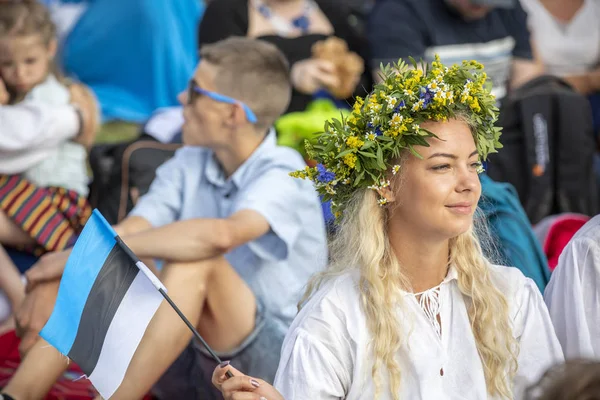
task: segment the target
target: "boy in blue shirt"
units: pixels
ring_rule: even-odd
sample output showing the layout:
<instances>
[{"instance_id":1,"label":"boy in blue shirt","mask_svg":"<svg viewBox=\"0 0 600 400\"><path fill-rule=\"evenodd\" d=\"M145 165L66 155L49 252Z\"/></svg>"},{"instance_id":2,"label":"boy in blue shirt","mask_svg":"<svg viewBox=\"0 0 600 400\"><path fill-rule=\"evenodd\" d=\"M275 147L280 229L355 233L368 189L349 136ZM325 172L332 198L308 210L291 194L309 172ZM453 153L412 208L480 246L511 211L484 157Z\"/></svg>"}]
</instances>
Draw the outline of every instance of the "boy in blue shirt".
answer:
<instances>
[{"instance_id":1,"label":"boy in blue shirt","mask_svg":"<svg viewBox=\"0 0 600 400\"><path fill-rule=\"evenodd\" d=\"M184 108L183 146L170 161L159 168L155 181L127 218L115 228L127 244L139 257L166 260L160 276L174 301L220 357L253 375L272 382L278 362L280 347L308 278L325 267L327 259L325 229L319 198L311 183L291 178L287 173L304 167L303 159L293 150L277 146L272 125L288 105L291 89L286 58L272 45L248 38L233 38L203 47L201 61L186 92L179 95ZM151 323L114 398L140 398L154 386L154 394L161 399L216 399L210 381L215 364L200 346L191 341L191 332L168 304L162 304ZM63 359L38 350L46 343L38 341L5 391L16 398L27 398L33 390L47 389L54 381L39 378L36 369L45 377L56 378L54 371L67 366ZM36 283L36 273L54 268L47 263L32 269L28 279ZM35 389L30 388L27 375L36 376Z\"/></svg>"}]
</instances>

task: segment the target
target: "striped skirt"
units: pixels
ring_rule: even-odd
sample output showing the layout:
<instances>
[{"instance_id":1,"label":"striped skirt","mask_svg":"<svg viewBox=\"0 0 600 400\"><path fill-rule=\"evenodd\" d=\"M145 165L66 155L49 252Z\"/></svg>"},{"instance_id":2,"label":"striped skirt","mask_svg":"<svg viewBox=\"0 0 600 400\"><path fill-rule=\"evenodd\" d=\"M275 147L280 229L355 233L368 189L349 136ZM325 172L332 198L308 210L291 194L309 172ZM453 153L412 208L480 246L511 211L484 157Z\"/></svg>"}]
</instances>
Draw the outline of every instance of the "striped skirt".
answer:
<instances>
[{"instance_id":1,"label":"striped skirt","mask_svg":"<svg viewBox=\"0 0 600 400\"><path fill-rule=\"evenodd\" d=\"M85 223L91 214L91 208L86 198L74 191L55 187L39 187L18 175L0 175L0 208L16 225L20 227L34 239L36 244L33 248L26 249L39 256L46 252L63 250L72 246L75 242Z\"/></svg>"}]
</instances>

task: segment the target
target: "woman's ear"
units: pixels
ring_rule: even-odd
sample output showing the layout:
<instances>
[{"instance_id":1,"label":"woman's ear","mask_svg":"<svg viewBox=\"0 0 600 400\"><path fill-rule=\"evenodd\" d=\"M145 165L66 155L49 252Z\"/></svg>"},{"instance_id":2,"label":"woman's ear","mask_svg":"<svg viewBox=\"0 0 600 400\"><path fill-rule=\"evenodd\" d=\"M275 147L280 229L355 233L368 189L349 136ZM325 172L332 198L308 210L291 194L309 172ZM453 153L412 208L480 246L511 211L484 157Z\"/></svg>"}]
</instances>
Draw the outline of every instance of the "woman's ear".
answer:
<instances>
[{"instance_id":1,"label":"woman's ear","mask_svg":"<svg viewBox=\"0 0 600 400\"><path fill-rule=\"evenodd\" d=\"M390 186L386 186L386 187L378 189L377 190L377 191L379 195L387 200L387 204L395 201L395 195L393 191Z\"/></svg>"}]
</instances>

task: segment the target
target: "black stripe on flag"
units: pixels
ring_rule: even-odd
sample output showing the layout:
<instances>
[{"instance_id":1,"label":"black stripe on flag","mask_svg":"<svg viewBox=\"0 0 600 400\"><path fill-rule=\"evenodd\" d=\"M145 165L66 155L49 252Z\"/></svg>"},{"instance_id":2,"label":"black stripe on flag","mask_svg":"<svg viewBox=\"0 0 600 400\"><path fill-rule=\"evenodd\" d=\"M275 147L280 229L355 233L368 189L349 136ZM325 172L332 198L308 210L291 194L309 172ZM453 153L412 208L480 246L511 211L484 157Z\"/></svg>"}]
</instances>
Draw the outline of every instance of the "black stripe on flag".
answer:
<instances>
[{"instance_id":1,"label":"black stripe on flag","mask_svg":"<svg viewBox=\"0 0 600 400\"><path fill-rule=\"evenodd\" d=\"M98 361L107 332L122 300L136 276L140 271L128 254L117 244L115 244L105 261L95 280L85 304L79 324L76 336L68 355L82 370L87 376L91 375Z\"/></svg>"}]
</instances>

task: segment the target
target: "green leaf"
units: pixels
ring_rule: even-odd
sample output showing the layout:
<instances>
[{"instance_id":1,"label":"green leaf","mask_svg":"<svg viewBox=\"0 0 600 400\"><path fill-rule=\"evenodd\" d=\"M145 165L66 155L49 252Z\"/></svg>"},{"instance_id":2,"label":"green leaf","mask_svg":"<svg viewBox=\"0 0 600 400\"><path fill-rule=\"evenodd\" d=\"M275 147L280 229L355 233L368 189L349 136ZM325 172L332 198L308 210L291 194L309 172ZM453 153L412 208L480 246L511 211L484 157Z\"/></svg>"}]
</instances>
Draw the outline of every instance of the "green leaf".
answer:
<instances>
[{"instance_id":1,"label":"green leaf","mask_svg":"<svg viewBox=\"0 0 600 400\"><path fill-rule=\"evenodd\" d=\"M415 69L419 68L417 67L417 63L415 59L411 56L408 57L408 58L410 62L414 68Z\"/></svg>"},{"instance_id":2,"label":"green leaf","mask_svg":"<svg viewBox=\"0 0 600 400\"><path fill-rule=\"evenodd\" d=\"M338 154L335 158L338 159L345 156L346 155L350 153L354 152L354 149L347 149L349 150L345 150Z\"/></svg>"},{"instance_id":3,"label":"green leaf","mask_svg":"<svg viewBox=\"0 0 600 400\"><path fill-rule=\"evenodd\" d=\"M358 185L362 180L364 178L365 172L366 171L361 171L357 176L354 182L354 185Z\"/></svg>"},{"instance_id":4,"label":"green leaf","mask_svg":"<svg viewBox=\"0 0 600 400\"><path fill-rule=\"evenodd\" d=\"M372 141L367 141L361 148L361 150L366 150L374 146L376 144Z\"/></svg>"},{"instance_id":5,"label":"green leaf","mask_svg":"<svg viewBox=\"0 0 600 400\"><path fill-rule=\"evenodd\" d=\"M336 130L341 131L342 129L342 124L338 119L334 118L331 121L333 125Z\"/></svg>"},{"instance_id":6,"label":"green leaf","mask_svg":"<svg viewBox=\"0 0 600 400\"><path fill-rule=\"evenodd\" d=\"M429 147L429 144L424 137L420 136L414 136L410 138L411 144L416 145L427 147Z\"/></svg>"},{"instance_id":7,"label":"green leaf","mask_svg":"<svg viewBox=\"0 0 600 400\"><path fill-rule=\"evenodd\" d=\"M439 138L436 134L429 130L425 128L420 127L420 130L427 132L427 134L434 138L439 139Z\"/></svg>"},{"instance_id":8,"label":"green leaf","mask_svg":"<svg viewBox=\"0 0 600 400\"><path fill-rule=\"evenodd\" d=\"M377 158L377 156L371 153L362 151L358 151L358 153L366 157L371 158Z\"/></svg>"},{"instance_id":9,"label":"green leaf","mask_svg":"<svg viewBox=\"0 0 600 400\"><path fill-rule=\"evenodd\" d=\"M377 163L380 169L384 169L386 168L385 164L383 160L383 155L382 148L380 147L378 147L377 152Z\"/></svg>"},{"instance_id":10,"label":"green leaf","mask_svg":"<svg viewBox=\"0 0 600 400\"><path fill-rule=\"evenodd\" d=\"M424 159L423 158L420 154L419 155L416 151L410 143L408 146L408 148L412 154L416 157L420 159Z\"/></svg>"}]
</instances>

